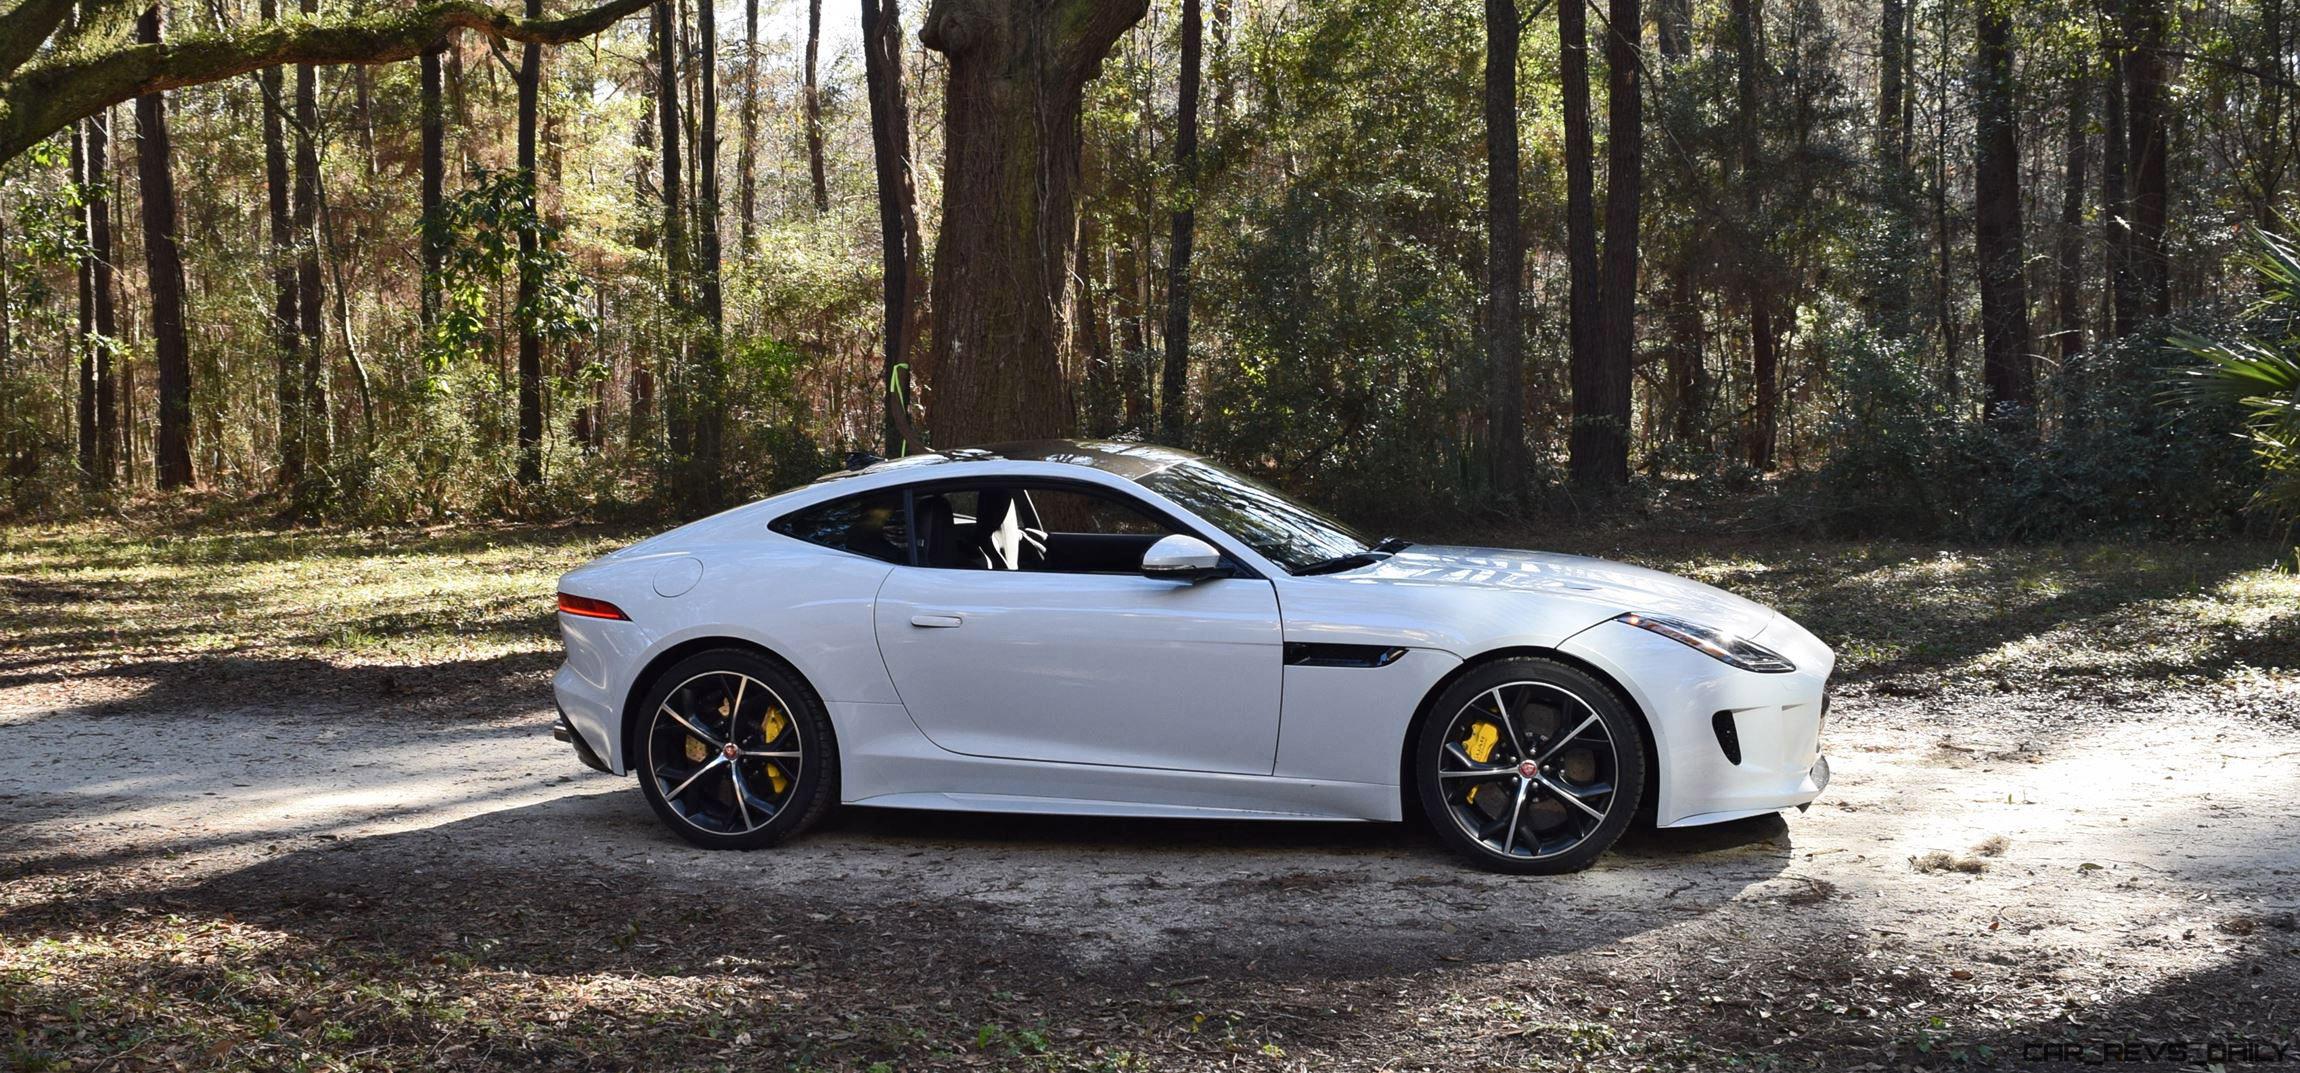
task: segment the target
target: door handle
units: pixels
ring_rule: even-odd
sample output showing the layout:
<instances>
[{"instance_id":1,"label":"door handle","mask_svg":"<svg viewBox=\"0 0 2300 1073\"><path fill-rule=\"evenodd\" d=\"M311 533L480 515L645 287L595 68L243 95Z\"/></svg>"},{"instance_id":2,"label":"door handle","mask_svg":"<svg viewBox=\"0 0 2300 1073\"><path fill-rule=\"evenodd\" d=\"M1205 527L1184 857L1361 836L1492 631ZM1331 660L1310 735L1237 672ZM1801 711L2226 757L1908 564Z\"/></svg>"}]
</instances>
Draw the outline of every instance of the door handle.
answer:
<instances>
[{"instance_id":1,"label":"door handle","mask_svg":"<svg viewBox=\"0 0 2300 1073\"><path fill-rule=\"evenodd\" d=\"M920 613L912 616L910 622L914 627L931 628L955 628L961 626L963 622L962 617L956 614L944 613Z\"/></svg>"}]
</instances>

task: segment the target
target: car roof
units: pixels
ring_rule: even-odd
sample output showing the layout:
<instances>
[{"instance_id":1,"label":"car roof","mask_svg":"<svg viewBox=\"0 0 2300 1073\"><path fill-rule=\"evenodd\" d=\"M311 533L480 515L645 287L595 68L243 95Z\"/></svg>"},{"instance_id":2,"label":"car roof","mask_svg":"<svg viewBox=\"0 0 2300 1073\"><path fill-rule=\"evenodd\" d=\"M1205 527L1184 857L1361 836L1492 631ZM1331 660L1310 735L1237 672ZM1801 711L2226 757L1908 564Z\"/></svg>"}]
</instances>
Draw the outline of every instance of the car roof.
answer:
<instances>
[{"instance_id":1,"label":"car roof","mask_svg":"<svg viewBox=\"0 0 2300 1073\"><path fill-rule=\"evenodd\" d=\"M1135 481L1199 456L1182 450L1152 444L1116 441L1057 439L1041 439L926 452L826 474L813 482L818 484L858 476L888 473L944 464L988 461L1061 463L1103 471L1122 478Z\"/></svg>"}]
</instances>

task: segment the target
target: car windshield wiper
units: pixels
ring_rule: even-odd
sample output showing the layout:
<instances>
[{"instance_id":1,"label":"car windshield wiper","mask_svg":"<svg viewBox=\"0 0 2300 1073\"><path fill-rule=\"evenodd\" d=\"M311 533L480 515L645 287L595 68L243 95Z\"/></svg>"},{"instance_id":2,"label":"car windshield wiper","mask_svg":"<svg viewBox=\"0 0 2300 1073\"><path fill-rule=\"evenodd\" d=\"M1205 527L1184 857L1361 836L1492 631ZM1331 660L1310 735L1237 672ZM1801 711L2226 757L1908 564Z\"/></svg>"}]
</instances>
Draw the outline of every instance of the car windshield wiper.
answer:
<instances>
[{"instance_id":1,"label":"car windshield wiper","mask_svg":"<svg viewBox=\"0 0 2300 1073\"><path fill-rule=\"evenodd\" d=\"M1302 566L1293 570L1294 575L1302 576L1333 573L1373 564L1382 561L1388 555L1370 550L1339 555Z\"/></svg>"},{"instance_id":2,"label":"car windshield wiper","mask_svg":"<svg viewBox=\"0 0 2300 1073\"><path fill-rule=\"evenodd\" d=\"M1375 552L1386 553L1395 553L1412 546L1414 542L1399 537L1391 536L1383 538L1375 544L1371 550Z\"/></svg>"}]
</instances>

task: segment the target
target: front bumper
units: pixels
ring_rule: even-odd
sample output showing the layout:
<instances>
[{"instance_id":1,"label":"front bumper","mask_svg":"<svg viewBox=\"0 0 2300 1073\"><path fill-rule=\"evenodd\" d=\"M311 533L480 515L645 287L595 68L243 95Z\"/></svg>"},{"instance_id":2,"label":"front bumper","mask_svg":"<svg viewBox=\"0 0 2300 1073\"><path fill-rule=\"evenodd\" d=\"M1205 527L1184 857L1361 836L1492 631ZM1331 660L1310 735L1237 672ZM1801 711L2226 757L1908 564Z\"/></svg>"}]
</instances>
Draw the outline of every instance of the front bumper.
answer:
<instances>
[{"instance_id":1,"label":"front bumper","mask_svg":"<svg viewBox=\"0 0 2300 1073\"><path fill-rule=\"evenodd\" d=\"M1825 789L1830 773L1819 743L1833 655L1819 641L1785 618L1762 632L1760 642L1790 658L1797 671L1766 675L1734 668L1668 638L1617 623L1602 623L1570 638L1560 650L1597 666L1623 687L1645 715L1654 740L1657 770L1647 772L1657 827L1676 827L1721 822L1810 804Z\"/></svg>"}]
</instances>

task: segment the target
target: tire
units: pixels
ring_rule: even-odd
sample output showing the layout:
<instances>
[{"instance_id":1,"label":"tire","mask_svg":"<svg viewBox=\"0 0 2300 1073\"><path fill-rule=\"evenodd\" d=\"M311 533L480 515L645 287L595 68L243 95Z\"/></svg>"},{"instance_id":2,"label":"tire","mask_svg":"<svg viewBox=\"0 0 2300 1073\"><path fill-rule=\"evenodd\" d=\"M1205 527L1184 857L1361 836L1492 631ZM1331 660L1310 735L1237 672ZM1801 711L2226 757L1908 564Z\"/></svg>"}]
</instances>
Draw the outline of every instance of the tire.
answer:
<instances>
[{"instance_id":1,"label":"tire","mask_svg":"<svg viewBox=\"0 0 2300 1073\"><path fill-rule=\"evenodd\" d=\"M812 827L835 803L838 778L836 741L824 706L811 688L787 666L753 651L722 647L683 658L657 678L634 713L635 773L648 803L666 827L703 848L748 850L773 846Z\"/></svg>"},{"instance_id":2,"label":"tire","mask_svg":"<svg viewBox=\"0 0 2300 1073\"><path fill-rule=\"evenodd\" d=\"M1558 661L1531 657L1500 660L1474 669L1447 688L1433 704L1415 738L1412 770L1423 811L1441 841L1477 867L1511 874L1563 874L1585 869L1616 842L1638 810L1646 779L1644 731L1626 700L1614 688L1585 672ZM1533 779L1521 774L1528 759L1535 762Z\"/></svg>"}]
</instances>

